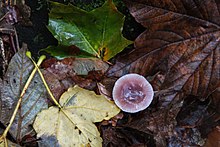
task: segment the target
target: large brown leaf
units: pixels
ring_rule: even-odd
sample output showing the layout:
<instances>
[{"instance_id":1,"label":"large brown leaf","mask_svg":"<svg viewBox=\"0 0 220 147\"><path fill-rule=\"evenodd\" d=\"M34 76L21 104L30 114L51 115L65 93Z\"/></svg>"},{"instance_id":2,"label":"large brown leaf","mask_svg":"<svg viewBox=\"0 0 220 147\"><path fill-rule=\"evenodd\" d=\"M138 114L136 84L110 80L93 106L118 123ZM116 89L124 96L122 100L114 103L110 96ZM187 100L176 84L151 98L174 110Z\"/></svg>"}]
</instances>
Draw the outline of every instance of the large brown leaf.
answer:
<instances>
[{"instance_id":1,"label":"large brown leaf","mask_svg":"<svg viewBox=\"0 0 220 147\"><path fill-rule=\"evenodd\" d=\"M208 0L180 0L137 0L133 1L125 0L126 4L130 11L137 21L147 28L135 41L135 48L127 54L119 56L114 66L110 68L106 75L118 77L128 73L138 73L147 77L157 74L165 75L165 77L154 100L154 102L151 106L144 114L150 114L133 121L127 126L146 132L149 131L153 133L158 146L165 146L171 138L177 134L175 129L177 123L175 119L182 106L184 98L186 98L189 94L195 96L201 100L208 98L212 93L216 93L217 89L220 85L220 11L220 1Z\"/></svg>"},{"instance_id":2,"label":"large brown leaf","mask_svg":"<svg viewBox=\"0 0 220 147\"><path fill-rule=\"evenodd\" d=\"M184 0L180 1L168 0L163 1L155 0L137 0L135 1L126 1L128 7L131 13L135 18L139 22L148 29L139 36L135 41L135 49L123 57L123 56L118 59L116 65L109 70L108 74L120 77L124 74L133 72L148 76L153 74L159 71L166 74L164 82L162 85L161 89L169 89L199 96L203 99L205 98L219 87L220 71L220 52L219 48L220 34L220 15L218 10L220 9L220 2L211 0L201 1L190 1Z\"/></svg>"}]
</instances>

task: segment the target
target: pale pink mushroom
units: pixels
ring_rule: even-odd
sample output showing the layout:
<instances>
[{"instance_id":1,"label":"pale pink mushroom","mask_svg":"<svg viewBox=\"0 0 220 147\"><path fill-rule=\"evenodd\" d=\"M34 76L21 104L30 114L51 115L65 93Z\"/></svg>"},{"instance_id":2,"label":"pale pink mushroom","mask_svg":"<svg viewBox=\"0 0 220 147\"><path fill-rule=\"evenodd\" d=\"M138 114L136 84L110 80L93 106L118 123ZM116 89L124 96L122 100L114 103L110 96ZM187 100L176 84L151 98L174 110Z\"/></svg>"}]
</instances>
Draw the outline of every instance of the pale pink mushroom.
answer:
<instances>
[{"instance_id":1,"label":"pale pink mushroom","mask_svg":"<svg viewBox=\"0 0 220 147\"><path fill-rule=\"evenodd\" d=\"M114 88L113 86L113 91L112 93L115 104L122 110L126 112L133 113L135 113L145 109L149 106L153 99L154 94L153 89L151 85L143 76L136 74L127 74L118 79L115 83Z\"/></svg>"}]
</instances>

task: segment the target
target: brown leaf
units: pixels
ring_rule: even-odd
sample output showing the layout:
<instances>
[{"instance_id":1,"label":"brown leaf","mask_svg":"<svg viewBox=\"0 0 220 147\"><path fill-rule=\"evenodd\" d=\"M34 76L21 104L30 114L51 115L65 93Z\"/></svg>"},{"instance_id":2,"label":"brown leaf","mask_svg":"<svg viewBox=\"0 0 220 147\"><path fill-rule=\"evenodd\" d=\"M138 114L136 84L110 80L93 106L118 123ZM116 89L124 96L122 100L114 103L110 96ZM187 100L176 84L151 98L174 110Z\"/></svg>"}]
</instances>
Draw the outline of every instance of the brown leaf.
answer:
<instances>
[{"instance_id":1,"label":"brown leaf","mask_svg":"<svg viewBox=\"0 0 220 147\"><path fill-rule=\"evenodd\" d=\"M220 51L219 47L220 35L220 15L219 11L220 7L220 2L212 0L200 1L194 1L180 0L182 1L166 0L162 1L156 0L137 0L133 1L129 0L125 0L126 3L131 13L137 21L147 28L135 41L135 47L132 51L118 57L114 66L110 68L106 75L111 76L120 77L123 75L129 73L136 73L146 76L144 77L154 76L158 74L165 75L164 79L158 80L163 82L154 86L158 92L156 92L152 107L158 109L154 110L146 110L146 115L138 119L134 119L128 126L138 130L142 130L153 132L157 145L162 146L166 145L167 141L175 135L175 128L177 123L175 119L183 104L183 100L189 95L195 96L201 100L205 100L220 87L220 59Z\"/></svg>"},{"instance_id":2,"label":"brown leaf","mask_svg":"<svg viewBox=\"0 0 220 147\"><path fill-rule=\"evenodd\" d=\"M166 73L166 76L164 82L161 87L161 89L170 89L198 96L203 100L219 86L220 76L219 72L220 70L220 59L219 61L220 53L219 47L220 33L220 22L218 10L220 3L210 0L194 3L190 1L165 1L161 2L157 0L137 0L135 1L126 1L128 7L131 13L136 19L139 22L148 29L135 40L135 49L126 55L120 57L117 61L116 65L111 68L108 72L108 75L121 76L127 73L138 73L147 76L152 75L157 72Z\"/></svg>"},{"instance_id":3,"label":"brown leaf","mask_svg":"<svg viewBox=\"0 0 220 147\"><path fill-rule=\"evenodd\" d=\"M155 146L154 143L154 141L151 135L129 128L121 128L105 126L103 126L102 125L101 130L103 141L103 147L114 147L118 146L122 147L133 146L131 147L139 146L144 147L151 146Z\"/></svg>"},{"instance_id":4,"label":"brown leaf","mask_svg":"<svg viewBox=\"0 0 220 147\"><path fill-rule=\"evenodd\" d=\"M76 58L78 59L72 58L66 58L62 60L57 60L53 58L46 60L43 64L44 70L42 70L43 74L44 75L49 87L51 90L55 98L58 100L62 94L64 92L70 87L76 85L86 89L93 90L96 86L96 82L100 81L102 79L103 73L107 70L108 66L107 63L97 59L92 59ZM84 75L84 77L80 76L78 75Z\"/></svg>"},{"instance_id":5,"label":"brown leaf","mask_svg":"<svg viewBox=\"0 0 220 147\"><path fill-rule=\"evenodd\" d=\"M112 100L113 100L112 96L112 92L115 81L116 83L117 78L105 78L100 82L98 84L99 93L100 93L106 97L107 99Z\"/></svg>"},{"instance_id":6,"label":"brown leaf","mask_svg":"<svg viewBox=\"0 0 220 147\"><path fill-rule=\"evenodd\" d=\"M159 110L149 109L142 112L134 116L132 116L131 121L125 124L125 126L130 128L144 132L147 134L149 134L153 135L156 142L156 146L166 146L167 142L167 139L169 139L173 137L176 132L174 130L177 123L175 119L174 119L178 112L179 111L175 111L179 109L179 108L177 104L176 106L169 110L163 109Z\"/></svg>"},{"instance_id":7,"label":"brown leaf","mask_svg":"<svg viewBox=\"0 0 220 147\"><path fill-rule=\"evenodd\" d=\"M211 147L216 146L216 147L220 146L220 126L218 126L214 129L213 130L208 136L208 138L205 144L205 147Z\"/></svg>"},{"instance_id":8,"label":"brown leaf","mask_svg":"<svg viewBox=\"0 0 220 147\"><path fill-rule=\"evenodd\" d=\"M205 142L205 141L201 136L201 134L197 128L188 128L176 127L175 130L175 136L171 137L173 138L168 139L168 144L167 146L175 147L178 146L203 146Z\"/></svg>"}]
</instances>

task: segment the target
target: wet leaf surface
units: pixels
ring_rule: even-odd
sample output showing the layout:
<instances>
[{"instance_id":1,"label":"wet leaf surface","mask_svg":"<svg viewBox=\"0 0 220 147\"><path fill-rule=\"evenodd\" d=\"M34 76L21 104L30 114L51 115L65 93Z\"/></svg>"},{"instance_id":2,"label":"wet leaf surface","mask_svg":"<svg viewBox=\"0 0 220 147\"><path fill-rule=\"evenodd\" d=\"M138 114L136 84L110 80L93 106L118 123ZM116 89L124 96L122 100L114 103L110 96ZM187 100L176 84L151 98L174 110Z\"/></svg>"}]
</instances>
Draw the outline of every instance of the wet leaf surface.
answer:
<instances>
[{"instance_id":1,"label":"wet leaf surface","mask_svg":"<svg viewBox=\"0 0 220 147\"><path fill-rule=\"evenodd\" d=\"M16 53L12 58L7 71L4 77L3 81L3 85L1 91L1 122L6 126L7 126L16 105L21 92L26 81L33 69L33 65L29 58L27 58L25 54L26 50L24 46L23 48ZM36 74L31 83L24 96L20 107L18 113L12 126L10 132L14 139L21 141L22 138L33 130L31 126L30 126L33 122L37 113L41 111L42 109L47 108L47 97L45 89L43 84L38 74Z\"/></svg>"},{"instance_id":2,"label":"wet leaf surface","mask_svg":"<svg viewBox=\"0 0 220 147\"><path fill-rule=\"evenodd\" d=\"M119 77L128 73L138 73L148 78L155 76L157 82L152 81L153 86L157 89L152 107L142 113L145 115L138 114L138 117L134 117L128 126L140 130L147 132L153 132L157 146L165 146L171 142L172 138L175 134L177 127L176 117L181 109L186 107L183 103L185 98L190 95L202 101L209 99L211 94L216 92L220 84L220 48L219 43L220 35L219 2L210 0L194 2L188 1L170 1L140 0L132 1L126 0L125 2L134 18L145 27L147 28L135 41L135 48L131 51L118 57L114 66L110 68L106 75L111 76ZM203 111L208 111L205 109L212 107L206 103L204 107L199 105L194 112L192 110L191 114L186 114L187 123L194 123L193 128L198 125L198 121L206 114L199 114ZM188 141L192 144L199 145L200 139ZM155 75L157 74L165 76L161 79ZM208 130L214 126L210 125L205 129ZM216 93L214 100L218 99ZM215 115L219 116L219 112ZM220 121L217 118L216 122ZM192 129L191 131L196 131Z\"/></svg>"},{"instance_id":3,"label":"wet leaf surface","mask_svg":"<svg viewBox=\"0 0 220 147\"><path fill-rule=\"evenodd\" d=\"M103 146L113 147L116 146L126 147L128 146L143 147L148 146L148 145L152 147L155 146L154 143L153 137L151 135L129 128L114 128L107 126L103 126L101 129L103 139Z\"/></svg>"},{"instance_id":4,"label":"wet leaf surface","mask_svg":"<svg viewBox=\"0 0 220 147\"><path fill-rule=\"evenodd\" d=\"M214 6L216 14L213 13L209 18L201 18L196 15L196 13L188 12L183 13L179 10L173 10L169 7L173 6L170 0L163 5L156 1L154 2L148 1L136 2L126 1L132 15L136 18L136 20L146 27L149 28L135 40L135 44L136 48L129 54L125 58L121 57L113 68L107 73L110 75L120 76L126 73L134 72L149 76L158 71L166 73L165 79L161 89L170 89L178 91L182 91L188 94L191 94L199 96L204 99L219 86L220 75L219 74L220 66L219 55L220 57L219 42L219 26L214 23L218 23L217 7ZM207 8L204 2L200 4L203 9ZM202 16L203 11L198 10ZM154 13L155 17L151 17ZM168 20L166 22L163 18ZM167 7L163 6L166 4ZM214 5L214 3L209 2ZM183 7L184 10L185 3Z\"/></svg>"},{"instance_id":5,"label":"wet leaf surface","mask_svg":"<svg viewBox=\"0 0 220 147\"><path fill-rule=\"evenodd\" d=\"M50 15L49 23L48 27L54 36L59 42L59 44L66 46L75 45L83 51L86 52L94 57L97 57L106 60L108 60L124 49L128 45L133 42L126 39L122 36L121 30L123 26L124 20L125 17L120 13L114 5L111 0L107 0L102 7L100 7L89 12L80 9L72 5L65 5L57 3L51 3L52 9ZM52 49L47 50L54 54ZM67 52L65 56L69 56ZM62 50L62 48L59 49Z\"/></svg>"},{"instance_id":6,"label":"wet leaf surface","mask_svg":"<svg viewBox=\"0 0 220 147\"><path fill-rule=\"evenodd\" d=\"M18 37L14 35L16 35L16 32L14 24L18 22L19 13L16 11L16 7L9 7L1 2L0 13L0 77L2 78L6 71L8 67L8 65L12 57L18 49L16 45L18 45L16 41L18 41L13 37Z\"/></svg>"},{"instance_id":7,"label":"wet leaf surface","mask_svg":"<svg viewBox=\"0 0 220 147\"><path fill-rule=\"evenodd\" d=\"M109 68L108 64L98 59L94 59L76 58L77 59L71 58L66 58L62 60L57 60L54 58L52 58L47 60L43 63L42 67L44 67L44 70L42 70L44 76L55 98L58 100L59 98L62 94L64 92L70 87L77 85L83 88L91 90L95 90L96 86L96 83L102 79L103 73ZM82 75L84 76L79 76Z\"/></svg>"},{"instance_id":8,"label":"wet leaf surface","mask_svg":"<svg viewBox=\"0 0 220 147\"><path fill-rule=\"evenodd\" d=\"M215 126L217 127L213 129L212 132L209 133L206 143L204 146L205 147L207 147L220 146L220 126Z\"/></svg>"},{"instance_id":9,"label":"wet leaf surface","mask_svg":"<svg viewBox=\"0 0 220 147\"><path fill-rule=\"evenodd\" d=\"M121 35L121 31L123 16L117 18L113 25L108 26L108 20L112 18L106 13L116 9L113 8L101 10L105 5L91 12L87 12L71 6L53 3L51 17L49 25L61 22L56 33L62 36L55 36L58 40L65 44L60 44L56 47L51 47L49 53L64 60L58 60L53 58L48 60L44 63L42 71L49 86L57 101L65 91L71 86L78 85L83 88L94 91L98 94L104 95L108 99L112 100L112 89L116 80L120 77L128 73L137 73L143 75L152 85L155 92L155 96L152 103L146 110L133 114L122 112L110 119L95 124L98 129L97 133L100 133L103 141L101 145L105 147L118 146L148 146L152 147L157 146L214 146L218 146L220 118L220 59L219 40L220 34L220 2L212 0L199 0L195 1L181 0L166 0L162 1L158 0L124 0L125 3L134 19L144 27L147 29L135 39L133 48L122 51L114 48L115 53L111 53L106 46L98 46L101 42L97 42L102 36L103 31L117 32ZM13 126L7 139L18 142L23 146L44 146L61 146L59 141L63 140L63 136L70 132L71 136L75 137L82 134L82 130L77 132L75 128L69 127L68 119L63 119L62 123L66 124L63 128L64 135L58 137L52 133L48 134L39 133L37 138L35 132L29 133L21 132L26 130L33 131L32 126L31 120L28 124L28 128L20 126L20 135L16 135L18 129ZM54 111L39 121L44 125L49 125L44 130L43 126L38 128L44 131L56 129L58 125L54 127L50 127L55 121L48 123L47 118L56 119L54 113L58 114L60 118L64 118L58 109L53 109ZM2 111L1 116L10 115L17 99L3 100L0 94ZM62 58L71 56L84 57L92 57L99 56L105 60L114 57L110 61L115 65L108 69L108 64L99 60L88 59ZM5 49L10 48L10 35L2 33L0 36L3 40ZM92 48L88 48L88 42L80 44L79 39L82 39L82 36L93 39ZM118 47L124 46L129 43L120 44L113 40L119 38L111 35L110 40ZM8 23L13 23L16 19L12 17L7 19L7 23L0 21L0 27ZM18 8L25 11L21 16L30 16L28 7ZM0 90L8 93L4 89L6 80L3 80L2 85L0 79ZM36 44L41 44L41 32L34 35L39 42ZM88 33L74 38L72 32L76 33L83 32ZM97 26L99 32L94 31L94 19L101 26ZM20 124L26 120L26 116L23 118L17 118L15 124L20 121ZM119 29L115 31L112 27L120 24ZM89 119L93 116L86 113L85 119ZM98 107L98 102L90 106ZM20 115L26 104L21 107ZM82 30L86 21L86 30ZM0 63L3 63L3 58L0 56ZM5 111L7 107L10 109L9 113ZM106 29L103 28L102 24L106 24ZM107 40L102 38L102 44ZM18 75L8 75L15 78ZM8 120L11 116L8 116L4 119ZM23 22L30 23L28 19ZM64 108L69 110L69 105ZM74 111L70 116L79 111ZM72 135L75 130L77 135ZM40 16L37 9L37 17ZM74 9L74 17L71 16ZM47 23L41 20L37 22ZM19 32L20 35L27 34ZM65 140L64 143L71 143ZM33 14L36 9L32 9ZM20 62L13 62L13 64L16 64ZM88 95L84 100L92 95ZM73 20L76 16L77 21ZM12 88L16 87L14 83ZM88 100L90 105L92 101ZM0 127L4 129L5 125ZM14 10L11 14L15 14ZM38 26L36 30L40 30ZM117 56L113 56L118 52ZM11 133L13 137L9 137Z\"/></svg>"}]
</instances>

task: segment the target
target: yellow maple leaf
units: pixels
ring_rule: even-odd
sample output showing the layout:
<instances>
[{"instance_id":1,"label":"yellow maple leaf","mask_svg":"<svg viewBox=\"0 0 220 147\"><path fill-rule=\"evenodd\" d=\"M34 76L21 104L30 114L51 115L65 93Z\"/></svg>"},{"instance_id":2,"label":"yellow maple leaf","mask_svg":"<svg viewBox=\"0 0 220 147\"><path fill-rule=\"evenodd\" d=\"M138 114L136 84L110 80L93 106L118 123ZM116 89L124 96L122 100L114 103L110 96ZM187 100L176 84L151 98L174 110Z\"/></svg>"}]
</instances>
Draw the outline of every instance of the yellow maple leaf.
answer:
<instances>
[{"instance_id":1,"label":"yellow maple leaf","mask_svg":"<svg viewBox=\"0 0 220 147\"><path fill-rule=\"evenodd\" d=\"M86 146L97 147L102 146L102 139L98 130L93 123L95 122L99 122L103 120L107 120L114 116L118 114L120 110L114 103L104 98L104 96L96 95L93 91L89 91L81 88L77 86L71 88L69 88L68 91L63 94L60 99L60 105L63 107L61 111L58 107L53 106L46 110L44 110L38 114L35 121L33 126L37 133L37 137L46 136L54 136L57 138L58 144L65 147L76 146Z\"/></svg>"}]
</instances>

